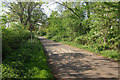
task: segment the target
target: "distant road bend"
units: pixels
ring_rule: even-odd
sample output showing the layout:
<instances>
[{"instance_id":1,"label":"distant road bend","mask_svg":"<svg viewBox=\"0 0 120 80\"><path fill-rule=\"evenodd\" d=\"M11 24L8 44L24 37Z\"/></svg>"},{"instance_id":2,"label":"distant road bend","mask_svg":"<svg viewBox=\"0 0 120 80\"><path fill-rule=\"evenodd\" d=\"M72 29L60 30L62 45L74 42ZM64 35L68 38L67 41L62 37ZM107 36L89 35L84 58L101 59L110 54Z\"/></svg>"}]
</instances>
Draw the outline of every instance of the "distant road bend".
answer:
<instances>
[{"instance_id":1,"label":"distant road bend","mask_svg":"<svg viewBox=\"0 0 120 80\"><path fill-rule=\"evenodd\" d=\"M109 78L106 80L119 80L117 79L116 78L118 78L118 63L105 58L101 56L96 55L90 52L86 51L66 45L56 42L52 41L40 36L37 37L40 39L40 40L43 46L45 51L46 51L46 54L48 57L49 64L51 65L53 72L54 76L59 80L72 80L70 79L77 80L84 80L84 78L94 78L92 79L91 80L95 79L98 80L100 79L103 78ZM115 78L115 79L108 79L110 78ZM98 79L96 78L100 78ZM103 80L105 79L101 79Z\"/></svg>"}]
</instances>

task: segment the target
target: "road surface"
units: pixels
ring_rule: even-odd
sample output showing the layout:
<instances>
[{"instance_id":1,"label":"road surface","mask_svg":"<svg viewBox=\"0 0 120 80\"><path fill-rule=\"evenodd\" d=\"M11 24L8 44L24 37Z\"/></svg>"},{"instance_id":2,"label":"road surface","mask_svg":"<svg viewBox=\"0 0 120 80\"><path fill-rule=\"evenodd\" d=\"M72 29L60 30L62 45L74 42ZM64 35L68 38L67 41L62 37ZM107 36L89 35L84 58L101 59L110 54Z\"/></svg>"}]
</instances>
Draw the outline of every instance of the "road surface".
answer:
<instances>
[{"instance_id":1,"label":"road surface","mask_svg":"<svg viewBox=\"0 0 120 80\"><path fill-rule=\"evenodd\" d=\"M83 79L92 80L102 80L100 79L104 80L104 78L106 78L105 80L119 80L115 78L118 78L118 63L114 61L112 61L104 57L96 55L92 53L81 49L75 48L71 46L62 44L57 42L52 41L40 36L37 38L39 38L43 46L45 51L48 58L49 64L51 66L54 76L59 80L85 80Z\"/></svg>"}]
</instances>

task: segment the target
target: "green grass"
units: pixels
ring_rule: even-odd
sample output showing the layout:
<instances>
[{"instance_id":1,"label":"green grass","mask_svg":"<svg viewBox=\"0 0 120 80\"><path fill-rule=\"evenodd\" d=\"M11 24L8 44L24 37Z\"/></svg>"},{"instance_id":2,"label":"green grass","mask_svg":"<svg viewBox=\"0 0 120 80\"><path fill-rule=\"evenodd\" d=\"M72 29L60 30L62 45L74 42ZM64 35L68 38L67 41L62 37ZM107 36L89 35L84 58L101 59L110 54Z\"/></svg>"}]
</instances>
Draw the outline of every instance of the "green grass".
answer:
<instances>
[{"instance_id":1,"label":"green grass","mask_svg":"<svg viewBox=\"0 0 120 80\"><path fill-rule=\"evenodd\" d=\"M28 42L24 44L22 44L18 50L16 50L12 53L6 57L2 63L2 78L40 78L49 79L53 79L53 74L52 76L51 71L48 66L46 61L47 61L46 57L43 51L43 49L41 45L40 40L36 39L33 40L33 46L31 51L31 44L29 39ZM32 50L32 54L31 52Z\"/></svg>"},{"instance_id":2,"label":"green grass","mask_svg":"<svg viewBox=\"0 0 120 80\"><path fill-rule=\"evenodd\" d=\"M107 50L99 51L98 49L98 45L100 44L88 45L82 45L74 42L60 41L61 42L65 44L73 46L79 48L87 50L94 53L99 54L112 59L116 60L120 60L120 57L119 59L118 55L119 57L118 50Z\"/></svg>"}]
</instances>

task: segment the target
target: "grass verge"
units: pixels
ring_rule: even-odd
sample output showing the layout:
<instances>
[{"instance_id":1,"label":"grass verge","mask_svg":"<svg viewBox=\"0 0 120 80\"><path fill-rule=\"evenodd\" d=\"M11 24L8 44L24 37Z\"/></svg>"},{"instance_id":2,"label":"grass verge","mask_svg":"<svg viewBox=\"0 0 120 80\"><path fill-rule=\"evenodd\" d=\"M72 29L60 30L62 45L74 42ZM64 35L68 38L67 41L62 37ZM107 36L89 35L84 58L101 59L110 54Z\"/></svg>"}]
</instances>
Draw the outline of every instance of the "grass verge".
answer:
<instances>
[{"instance_id":1,"label":"grass verge","mask_svg":"<svg viewBox=\"0 0 120 80\"><path fill-rule=\"evenodd\" d=\"M73 42L61 41L59 41L59 42L69 45L79 48L87 50L91 52L96 53L103 56L107 57L111 59L113 59L117 61L118 60L120 60L119 57L118 50L107 50L99 51L97 47L97 44L96 46L94 45L95 46L91 45L81 45L77 43Z\"/></svg>"},{"instance_id":2,"label":"grass verge","mask_svg":"<svg viewBox=\"0 0 120 80\"><path fill-rule=\"evenodd\" d=\"M62 40L57 40L53 38L49 38L52 40L63 43L69 45L74 46L74 47L83 49L97 54L101 55L105 57L108 57L109 58L117 61L120 60L119 54L119 50L113 50L115 49L111 50L99 50L99 46L100 44L86 45L82 45L72 41L71 42ZM47 36L43 36L46 37L47 39Z\"/></svg>"},{"instance_id":3,"label":"grass verge","mask_svg":"<svg viewBox=\"0 0 120 80\"><path fill-rule=\"evenodd\" d=\"M14 78L18 78L22 79L23 77L23 80L26 79L30 79L34 78L41 79L53 80L53 75L52 75L50 70L47 64L47 60L45 55L44 54L42 46L40 42L40 40L36 39L33 40L32 51L31 48L31 44L29 39L27 42L27 43L21 45L19 49L16 50L8 56L6 57L2 63L2 76L3 80L7 78L11 78L10 79Z\"/></svg>"}]
</instances>

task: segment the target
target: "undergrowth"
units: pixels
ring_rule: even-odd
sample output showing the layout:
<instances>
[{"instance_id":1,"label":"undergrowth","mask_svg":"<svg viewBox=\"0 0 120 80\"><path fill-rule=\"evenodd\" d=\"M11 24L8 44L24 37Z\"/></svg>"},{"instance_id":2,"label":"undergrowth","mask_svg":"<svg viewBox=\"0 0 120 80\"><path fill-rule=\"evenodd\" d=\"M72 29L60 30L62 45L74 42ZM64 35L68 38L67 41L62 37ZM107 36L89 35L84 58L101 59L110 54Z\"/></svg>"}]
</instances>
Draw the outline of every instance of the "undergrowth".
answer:
<instances>
[{"instance_id":1,"label":"undergrowth","mask_svg":"<svg viewBox=\"0 0 120 80\"><path fill-rule=\"evenodd\" d=\"M20 44L20 48L16 50L8 56L7 55L2 63L2 76L3 80L7 79L5 78L10 78L10 79L14 78L21 79L23 78L23 80L26 79L38 78L39 80L39 78L42 79L42 78L50 80L51 79L53 80L53 77L49 68L48 68L46 57L44 54L43 49L41 45L40 40L36 39L33 40L33 45L31 45L31 41L29 40L25 43L21 45ZM32 51L31 49L32 47Z\"/></svg>"}]
</instances>

